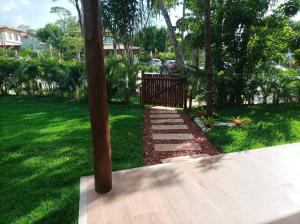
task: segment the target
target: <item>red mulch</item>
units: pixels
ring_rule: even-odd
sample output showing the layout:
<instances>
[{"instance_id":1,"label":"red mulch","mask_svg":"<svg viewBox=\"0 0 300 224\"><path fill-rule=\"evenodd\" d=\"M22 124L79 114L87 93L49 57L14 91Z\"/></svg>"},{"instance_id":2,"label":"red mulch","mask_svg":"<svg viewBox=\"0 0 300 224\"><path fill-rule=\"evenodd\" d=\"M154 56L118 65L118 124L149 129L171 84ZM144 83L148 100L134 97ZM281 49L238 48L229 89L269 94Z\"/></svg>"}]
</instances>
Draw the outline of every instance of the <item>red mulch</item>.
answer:
<instances>
[{"instance_id":1,"label":"red mulch","mask_svg":"<svg viewBox=\"0 0 300 224\"><path fill-rule=\"evenodd\" d=\"M144 159L145 164L148 165L158 164L162 162L160 160L174 157L185 156L196 156L201 154L216 155L221 153L218 150L208 139L206 135L196 123L183 112L178 112L186 125L188 126L188 130L151 130L150 113L150 109L144 109L144 135L143 139ZM192 151L182 151L162 152L158 152L154 150L154 144L161 144L168 143L173 144L185 142L189 142L186 140L152 140L152 133L192 133L196 140L190 140L190 142L195 142L199 144L202 150ZM170 123L173 124L183 124L181 123ZM168 124L167 122L163 124Z\"/></svg>"}]
</instances>

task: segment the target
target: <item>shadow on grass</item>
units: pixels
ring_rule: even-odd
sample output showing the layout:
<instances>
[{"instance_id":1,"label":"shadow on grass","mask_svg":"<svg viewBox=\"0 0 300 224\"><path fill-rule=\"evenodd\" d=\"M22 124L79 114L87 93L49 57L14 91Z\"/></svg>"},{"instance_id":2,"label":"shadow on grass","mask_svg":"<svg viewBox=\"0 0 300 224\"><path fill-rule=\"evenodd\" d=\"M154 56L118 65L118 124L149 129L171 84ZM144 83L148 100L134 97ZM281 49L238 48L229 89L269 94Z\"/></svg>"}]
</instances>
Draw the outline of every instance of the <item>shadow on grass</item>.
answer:
<instances>
[{"instance_id":1,"label":"shadow on grass","mask_svg":"<svg viewBox=\"0 0 300 224\"><path fill-rule=\"evenodd\" d=\"M79 184L80 176L92 175L92 149L88 110L86 104L74 103L48 98L12 97L0 97L0 104L0 187L1 202L0 215L0 223L76 223L78 218ZM114 170L143 166L141 147L142 142L142 123L143 117L142 108L120 105L110 105L110 117L113 166Z\"/></svg>"},{"instance_id":2,"label":"shadow on grass","mask_svg":"<svg viewBox=\"0 0 300 224\"><path fill-rule=\"evenodd\" d=\"M243 127L237 127L233 128L225 127L218 127L212 130L208 135L210 140L220 148L224 152L232 152L271 146L295 142L300 141L300 105L296 104L281 105L269 105L251 106L247 107L245 106L225 108L219 110L218 112L223 119L231 119L235 117L248 118L250 119L250 123Z\"/></svg>"}]
</instances>

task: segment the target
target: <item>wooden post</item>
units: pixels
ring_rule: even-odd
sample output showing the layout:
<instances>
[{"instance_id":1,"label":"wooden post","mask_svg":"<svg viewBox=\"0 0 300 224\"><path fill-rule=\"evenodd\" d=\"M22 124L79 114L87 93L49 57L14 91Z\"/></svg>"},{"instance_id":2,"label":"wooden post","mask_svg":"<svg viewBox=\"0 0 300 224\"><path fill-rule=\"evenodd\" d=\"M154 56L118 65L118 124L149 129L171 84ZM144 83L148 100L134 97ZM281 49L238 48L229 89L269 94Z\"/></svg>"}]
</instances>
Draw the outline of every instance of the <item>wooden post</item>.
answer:
<instances>
[{"instance_id":1,"label":"wooden post","mask_svg":"<svg viewBox=\"0 0 300 224\"><path fill-rule=\"evenodd\" d=\"M183 105L184 109L187 109L187 82L188 81L184 80L183 84L184 88L183 86L184 94L183 92L184 96L183 99L184 97L184 104Z\"/></svg>"},{"instance_id":2,"label":"wooden post","mask_svg":"<svg viewBox=\"0 0 300 224\"><path fill-rule=\"evenodd\" d=\"M144 100L143 87L144 89L143 84L144 72L142 69L141 74L141 80L140 95L140 106L144 107Z\"/></svg>"},{"instance_id":3,"label":"wooden post","mask_svg":"<svg viewBox=\"0 0 300 224\"><path fill-rule=\"evenodd\" d=\"M82 3L84 18L85 53L88 76L88 90L89 100L90 116L92 132L94 157L94 168L95 190L96 192L101 193L109 192L112 187L111 147L108 119L108 111L106 87L105 69L104 65L103 44L102 24L98 0L81 0Z\"/></svg>"}]
</instances>

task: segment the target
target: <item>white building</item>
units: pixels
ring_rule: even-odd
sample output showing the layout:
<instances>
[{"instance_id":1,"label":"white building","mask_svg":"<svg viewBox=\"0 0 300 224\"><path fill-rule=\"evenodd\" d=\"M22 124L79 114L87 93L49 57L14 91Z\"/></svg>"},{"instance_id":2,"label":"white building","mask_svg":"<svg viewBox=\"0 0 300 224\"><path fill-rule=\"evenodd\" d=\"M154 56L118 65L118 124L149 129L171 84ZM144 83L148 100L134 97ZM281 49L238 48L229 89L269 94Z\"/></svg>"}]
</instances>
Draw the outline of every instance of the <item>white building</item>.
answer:
<instances>
[{"instance_id":1,"label":"white building","mask_svg":"<svg viewBox=\"0 0 300 224\"><path fill-rule=\"evenodd\" d=\"M9 27L8 27L4 25L0 25L0 48L12 48L18 50L20 49L22 44L21 39L22 36L27 34L26 33L26 32L22 30Z\"/></svg>"}]
</instances>

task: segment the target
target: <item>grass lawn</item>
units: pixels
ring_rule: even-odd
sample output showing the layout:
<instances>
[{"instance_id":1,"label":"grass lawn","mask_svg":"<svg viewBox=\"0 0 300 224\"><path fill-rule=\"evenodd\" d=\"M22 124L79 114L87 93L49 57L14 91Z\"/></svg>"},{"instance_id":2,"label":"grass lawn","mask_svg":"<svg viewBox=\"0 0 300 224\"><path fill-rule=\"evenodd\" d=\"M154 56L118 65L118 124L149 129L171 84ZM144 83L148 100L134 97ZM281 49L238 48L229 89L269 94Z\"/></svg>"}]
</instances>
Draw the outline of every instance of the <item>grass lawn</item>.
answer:
<instances>
[{"instance_id":1,"label":"grass lawn","mask_svg":"<svg viewBox=\"0 0 300 224\"><path fill-rule=\"evenodd\" d=\"M80 176L92 174L92 151L88 107L85 103L70 102L59 99L44 97L40 98L24 97L0 97L0 223L76 223L78 218L79 186ZM111 104L109 109L112 147L113 170L126 169L143 165L142 152L142 140L143 110L137 106L132 105L128 106L115 104Z\"/></svg>"},{"instance_id":2,"label":"grass lawn","mask_svg":"<svg viewBox=\"0 0 300 224\"><path fill-rule=\"evenodd\" d=\"M240 118L247 118L251 121L243 127L236 127L232 128L228 127L214 127L208 134L209 139L224 153L240 151L252 149L296 142L300 142L300 106L299 102L294 104L267 105L247 106L233 106L225 108L220 108L215 111L221 117L220 121L228 120L240 116Z\"/></svg>"}]
</instances>

